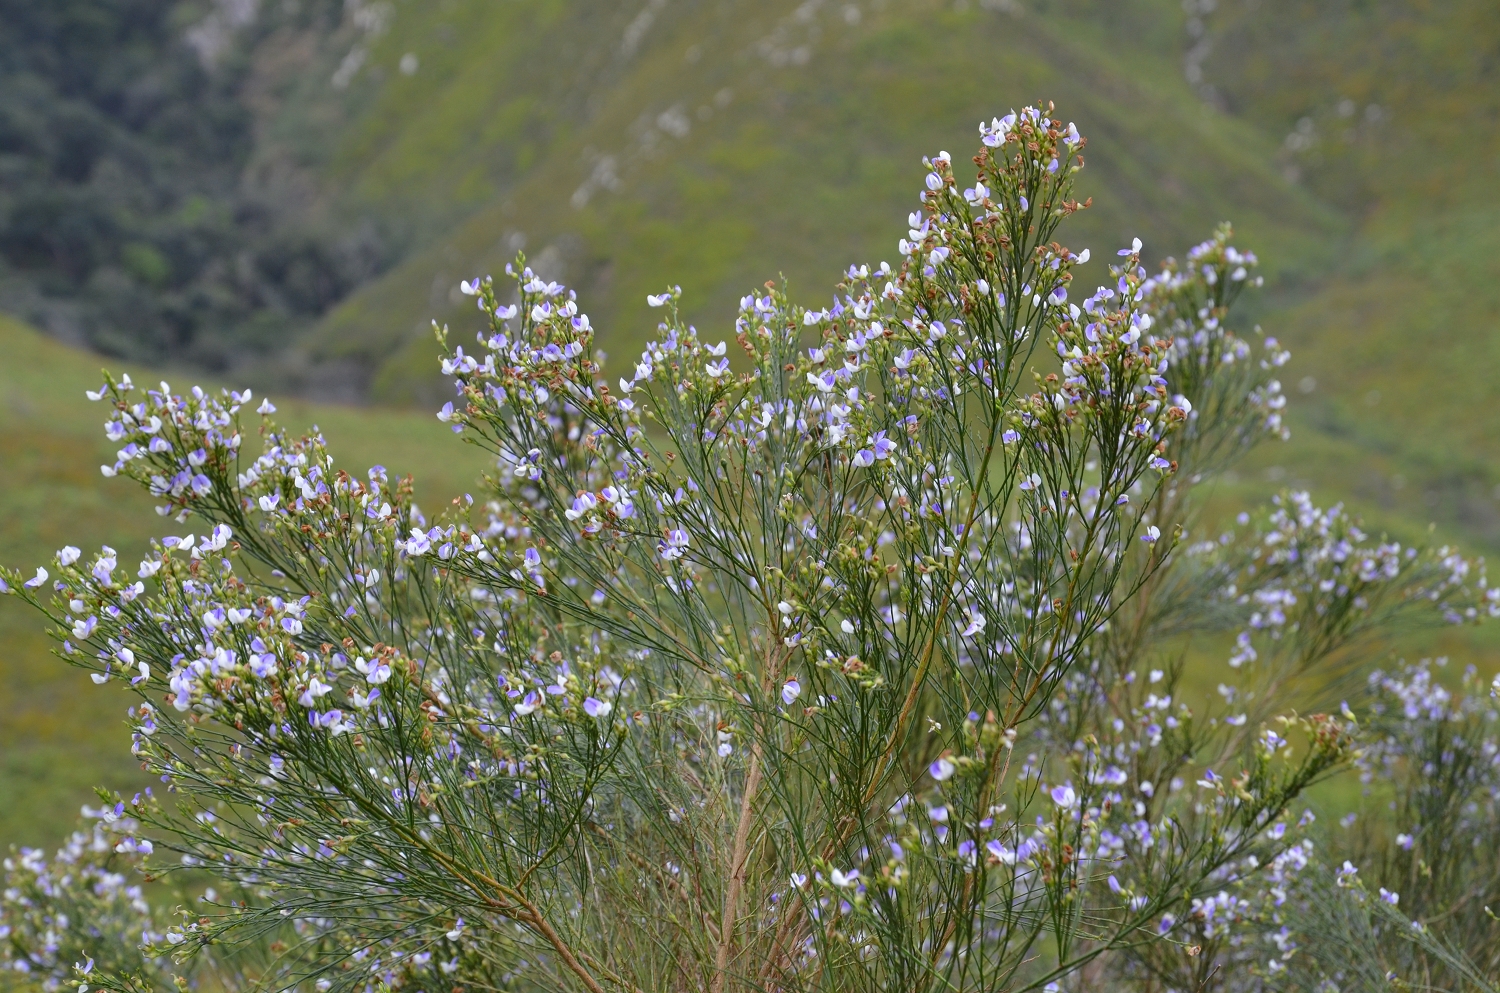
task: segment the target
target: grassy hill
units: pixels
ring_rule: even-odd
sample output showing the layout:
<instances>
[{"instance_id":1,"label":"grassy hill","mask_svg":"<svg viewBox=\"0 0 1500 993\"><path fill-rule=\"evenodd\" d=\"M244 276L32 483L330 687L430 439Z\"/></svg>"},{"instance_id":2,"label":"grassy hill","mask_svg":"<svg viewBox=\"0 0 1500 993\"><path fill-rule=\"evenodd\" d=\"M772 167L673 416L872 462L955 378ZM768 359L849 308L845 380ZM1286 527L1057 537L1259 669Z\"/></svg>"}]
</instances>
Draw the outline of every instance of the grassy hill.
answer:
<instances>
[{"instance_id":1,"label":"grassy hill","mask_svg":"<svg viewBox=\"0 0 1500 993\"><path fill-rule=\"evenodd\" d=\"M415 357L430 354L429 319L469 319L454 291L458 278L501 267L521 247L542 271L573 284L615 352L637 349L654 324L642 299L668 281L685 286L694 320L724 322L745 290L783 272L807 299L822 299L847 263L890 257L914 201L922 156L946 148L963 157L977 147L976 122L1031 99L1051 99L1091 137L1087 192L1098 204L1072 224L1068 240L1101 249L1140 234L1159 256L1191 245L1226 216L1280 268L1314 263L1319 245L1343 230L1343 219L1282 177L1271 160L1276 145L1224 115L1206 114L1168 59L1144 58L1076 33L1071 19L915 0L865 5L773 2L677 4L635 34L630 66L592 94L587 123L567 129L518 183L328 314L303 343L313 360L368 367L373 398L403 403L436 395L432 374ZM423 156L434 147L426 119L402 130L396 123L420 108L445 120L462 120L464 105L487 117L505 118L510 98L497 74L469 72L425 81L421 73L388 81L376 100L384 143L360 136L366 159L356 182L390 188L398 172L419 191L452 166ZM376 56L387 61L425 37L435 16L428 8L400 7ZM620 34L576 40L597 62L599 45L625 46ZM1137 24L1156 24L1159 4L1135 3ZM487 5L459 1L445 8L454 22ZM451 150L460 159L484 160L483 147Z\"/></svg>"},{"instance_id":2,"label":"grassy hill","mask_svg":"<svg viewBox=\"0 0 1500 993\"><path fill-rule=\"evenodd\" d=\"M474 318L454 289L458 278L499 268L521 247L543 272L576 286L609 351L628 357L654 326L642 297L670 282L684 285L692 320L723 323L746 288L784 273L804 300L820 299L845 263L889 257L913 201L920 156L940 148L966 155L979 118L1031 99L1050 98L1091 137L1085 187L1097 204L1066 229L1070 245L1106 250L1138 233L1154 257L1179 252L1225 218L1267 264L1268 289L1250 302L1250 318L1292 344L1295 442L1253 467L1259 484L1308 484L1398 531L1438 526L1478 547L1500 549L1500 408L1491 370L1500 354L1500 281L1495 280L1500 167L1500 25L1484 3L1250 3L1068 2L645 3L623 28L620 14L581 17L589 5L515 3L494 17L485 3L451 0L443 6L398 5L388 31L371 49L371 65L394 65L403 53L446 52L436 72L368 79L367 110L336 156L357 188L419 195L478 188L452 170L482 167L497 141L534 157L474 212L328 313L298 346L305 365L358 371L376 401L430 404L441 396L427 322L449 321L464 341ZM560 78L576 85L551 104L547 140L493 139ZM542 77L509 78L478 51L509 51L519 30L536 42L523 61L554 60Z\"/></svg>"}]
</instances>

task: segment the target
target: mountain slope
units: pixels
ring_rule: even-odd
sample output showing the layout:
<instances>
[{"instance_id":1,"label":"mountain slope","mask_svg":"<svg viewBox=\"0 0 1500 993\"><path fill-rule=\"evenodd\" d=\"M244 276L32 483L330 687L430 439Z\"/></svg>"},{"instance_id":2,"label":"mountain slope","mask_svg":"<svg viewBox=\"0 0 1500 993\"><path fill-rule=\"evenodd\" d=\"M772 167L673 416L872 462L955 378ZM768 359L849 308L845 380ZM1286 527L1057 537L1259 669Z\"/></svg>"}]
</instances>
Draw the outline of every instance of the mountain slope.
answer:
<instances>
[{"instance_id":1,"label":"mountain slope","mask_svg":"<svg viewBox=\"0 0 1500 993\"><path fill-rule=\"evenodd\" d=\"M441 402L428 321L449 322L462 343L476 320L455 290L458 279L502 268L520 247L542 272L575 285L608 350L625 359L653 328L643 295L671 282L683 284L694 321L725 322L745 289L785 273L803 300L820 300L846 263L890 257L914 198L922 154L944 148L964 157L978 118L1044 96L1091 136L1085 185L1096 205L1065 228L1065 240L1100 255L1138 233L1154 257L1182 251L1219 220L1234 220L1239 242L1257 251L1267 265L1268 289L1249 303L1249 318L1293 344L1294 444L1263 456L1250 477L1260 486L1311 485L1400 531L1436 521L1478 547L1500 547L1500 408L1488 370L1500 349L1500 281L1494 280L1500 107L1500 24L1482 1L1422 5L1344 2L1309 7L1284 0L1221 4L947 3L911 0L881 4L642 3L628 60L616 46L610 88L593 92L518 183L330 312L300 345L305 364L364 372L370 397L395 403ZM431 30L432 14L402 7L381 56L388 62L408 43L399 32ZM484 89L469 78L439 100L484 105ZM625 39L595 25L575 41L580 51ZM478 9L454 0L444 17Z\"/></svg>"},{"instance_id":2,"label":"mountain slope","mask_svg":"<svg viewBox=\"0 0 1500 993\"><path fill-rule=\"evenodd\" d=\"M1050 98L1092 138L1085 189L1097 203L1070 226L1069 241L1102 249L1143 234L1157 255L1187 247L1229 216L1282 267L1306 260L1341 227L1338 217L1282 179L1269 161L1274 148L1249 129L1204 111L1167 65L1148 73L1043 17L922 2L861 6L780 3L679 5L641 41L635 64L607 93L596 93L588 125L565 137L516 187L334 310L304 342L315 363L342 359L371 367L371 396L401 402L438 395L429 364L429 319L460 320L456 281L482 270L497 270L523 246L540 270L574 284L612 351L638 348L652 325L641 299L668 281L685 285L695 320L724 320L745 289L784 272L808 299L821 299L847 263L890 257L914 201L921 156L946 147L961 156L977 148L976 122L1030 99Z\"/></svg>"}]
</instances>

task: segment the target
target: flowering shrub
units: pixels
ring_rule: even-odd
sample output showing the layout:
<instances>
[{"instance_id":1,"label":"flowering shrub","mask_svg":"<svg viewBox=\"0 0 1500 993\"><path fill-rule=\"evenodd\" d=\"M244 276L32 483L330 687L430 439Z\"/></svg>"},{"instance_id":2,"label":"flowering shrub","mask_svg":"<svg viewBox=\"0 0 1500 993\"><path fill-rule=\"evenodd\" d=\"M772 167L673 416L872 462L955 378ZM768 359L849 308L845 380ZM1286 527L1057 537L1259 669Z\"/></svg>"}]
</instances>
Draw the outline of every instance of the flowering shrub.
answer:
<instances>
[{"instance_id":1,"label":"flowering shrub","mask_svg":"<svg viewBox=\"0 0 1500 993\"><path fill-rule=\"evenodd\" d=\"M130 877L150 843L128 840L137 826L131 818L121 816L123 805L118 809L86 810L94 823L71 836L50 862L41 850L24 848L4 860L4 884L0 899L0 986L33 984L49 992L73 985L80 976L86 985L94 968L112 976L131 977L153 974L157 983L170 976L140 950L164 940L137 881Z\"/></svg>"},{"instance_id":2,"label":"flowering shrub","mask_svg":"<svg viewBox=\"0 0 1500 993\"><path fill-rule=\"evenodd\" d=\"M984 125L971 186L944 152L932 159L896 265L850 267L829 305L809 310L772 283L742 299L731 346L682 321L678 287L647 299L664 313L659 337L612 386L573 293L516 263L507 282L464 281L483 318L476 352L446 352L458 398L437 416L497 460L479 503L467 497L430 522L412 504L409 481L339 467L321 437L285 433L260 404L260 455L247 455L246 394L139 390L125 377L100 389L120 456L103 470L144 484L190 532L161 538L133 571L112 551L61 550L53 567L5 581L52 616L65 656L100 681L130 681L134 751L173 796L139 797L120 808L143 826L121 844L154 845L153 872L190 866L234 891L146 945L185 964L213 946L264 943L269 955L249 985L329 989L838 990L1025 989L1201 971L1249 900L1238 892L1304 853L1292 801L1355 754L1348 718L1275 716L1285 686L1368 628L1420 610L1457 621L1487 606L1482 571L1448 554L1371 545L1348 519L1289 496L1262 526L1204 547L1183 545L1197 482L1264 438L1283 436L1279 345L1239 338L1224 321L1257 260L1230 245L1227 230L1150 276L1135 241L1090 293L1073 284L1088 255L1057 243L1085 140L1033 107ZM1193 713L1163 652L1185 630L1249 631L1226 713Z\"/></svg>"},{"instance_id":3,"label":"flowering shrub","mask_svg":"<svg viewBox=\"0 0 1500 993\"><path fill-rule=\"evenodd\" d=\"M1457 693L1445 688L1436 678L1445 658L1370 674L1371 705L1365 747L1357 761L1368 799L1365 809L1349 817L1361 829L1334 833L1326 841L1325 867L1295 889L1278 916L1283 943L1302 949L1278 984L1284 989L1349 988L1359 982L1420 981L1434 988L1493 991L1500 987L1500 841L1500 708L1494 700L1500 686L1483 683L1470 666Z\"/></svg>"}]
</instances>

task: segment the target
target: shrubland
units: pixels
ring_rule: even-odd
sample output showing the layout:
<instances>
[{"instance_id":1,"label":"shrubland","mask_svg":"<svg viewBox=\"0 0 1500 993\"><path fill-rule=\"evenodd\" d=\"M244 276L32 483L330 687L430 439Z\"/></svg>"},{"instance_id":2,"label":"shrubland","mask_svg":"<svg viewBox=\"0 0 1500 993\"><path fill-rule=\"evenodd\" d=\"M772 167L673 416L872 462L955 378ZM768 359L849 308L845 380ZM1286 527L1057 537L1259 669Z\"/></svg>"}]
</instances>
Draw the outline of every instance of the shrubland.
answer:
<instances>
[{"instance_id":1,"label":"shrubland","mask_svg":"<svg viewBox=\"0 0 1500 993\"><path fill-rule=\"evenodd\" d=\"M576 294L525 266L460 284L480 311L475 347L441 344L456 397L437 416L495 466L467 496L429 519L412 506L410 480L337 462L321 435L288 432L248 392L152 389L112 376L96 391L119 454L103 473L142 485L175 527L138 563L65 545L45 567L4 574L5 588L47 614L65 658L99 684L129 684L134 756L157 782L134 796L106 794L85 831L51 863L34 851L12 857L3 912L9 981L126 991L169 987L662 990L1308 989L1444 982L1493 990L1495 926L1482 870L1492 864L1496 710L1474 677L1458 698L1432 681L1430 664L1369 677L1362 650L1381 631L1478 622L1500 610L1480 560L1370 534L1347 512L1289 491L1221 533L1209 532L1201 490L1257 445L1284 437L1283 346L1232 319L1259 263L1225 229L1149 272L1138 239L1112 256L1106 283L1085 289L1073 272L1092 254L1063 244L1086 139L1048 105L985 123L972 167L934 154L895 263L850 265L826 307L801 306L774 280L744 296L723 339L685 321L678 286L648 297L664 318L638 361L608 376ZM1397 813L1394 836L1377 825L1346 853L1306 811L1310 789L1360 775ZM1223 646L1218 698L1195 699L1183 659L1190 639ZM134 871L196 887L173 918L130 889Z\"/></svg>"}]
</instances>

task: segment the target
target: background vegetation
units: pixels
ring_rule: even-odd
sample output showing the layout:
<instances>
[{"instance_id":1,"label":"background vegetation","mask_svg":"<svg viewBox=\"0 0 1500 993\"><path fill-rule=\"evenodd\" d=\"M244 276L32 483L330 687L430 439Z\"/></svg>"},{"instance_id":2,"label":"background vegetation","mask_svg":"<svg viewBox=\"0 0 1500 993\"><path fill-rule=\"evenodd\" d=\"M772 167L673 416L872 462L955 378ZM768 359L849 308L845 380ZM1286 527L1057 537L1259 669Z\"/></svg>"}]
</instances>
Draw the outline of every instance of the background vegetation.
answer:
<instances>
[{"instance_id":1,"label":"background vegetation","mask_svg":"<svg viewBox=\"0 0 1500 993\"><path fill-rule=\"evenodd\" d=\"M65 341L200 377L375 408L284 407L284 423L320 422L340 456L417 473L423 500L459 493L479 468L429 414L444 398L427 321L436 316L465 336L473 319L455 285L524 249L541 272L576 285L608 351L629 355L654 322L643 295L680 282L691 321L726 324L741 293L782 271L808 292L834 282L832 262L891 259L923 152L972 145L975 121L1043 96L1092 136L1084 193L1107 193L1070 238L1100 259L1138 233L1151 259L1179 252L1224 218L1265 262L1267 290L1248 300L1257 321L1291 347L1292 442L1265 452L1224 489L1229 503L1287 484L1311 486L1325 503L1344 498L1377 527L1412 535L1430 524L1478 553L1500 546L1500 411L1492 371L1500 358L1500 78L1500 20L1483 0L1438 3L1146 0L1101 5L1077 0L649 1L613 4L535 0L415 2L62 0L0 5L0 306ZM0 330L0 561L33 564L68 538L139 547L156 520L136 495L96 475L108 449L82 393L100 363L7 321ZM65 830L84 787L124 776L122 706L47 660L33 620L8 603L0 607L4 694L0 723L0 842L49 840ZM1481 641L1442 646L1477 654L1486 673L1498 657Z\"/></svg>"}]
</instances>

